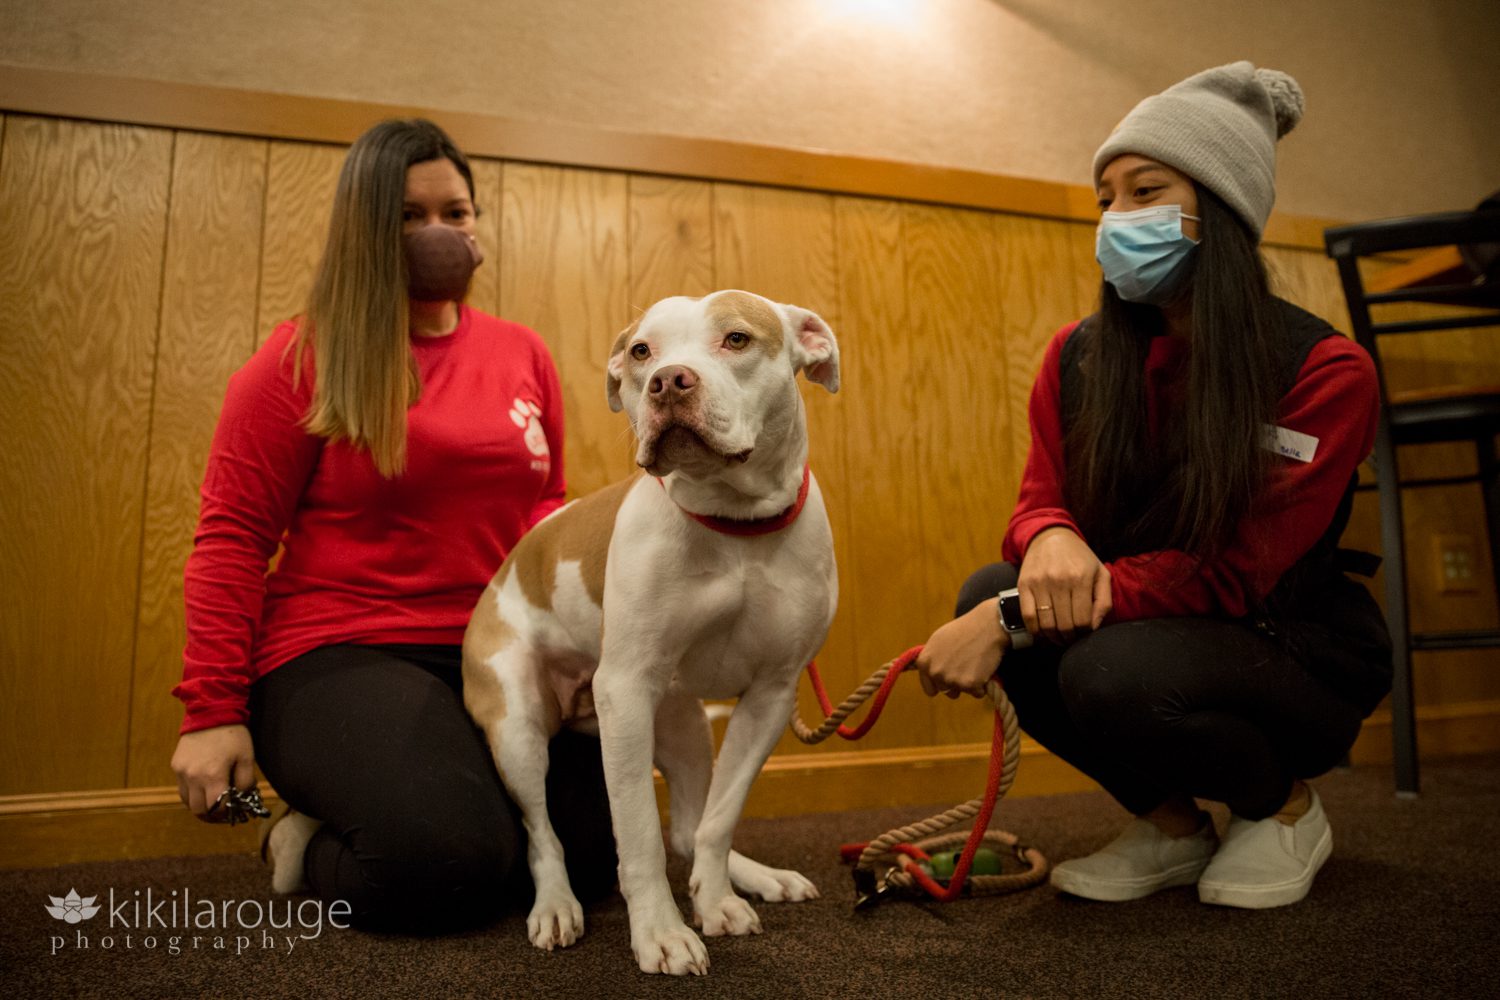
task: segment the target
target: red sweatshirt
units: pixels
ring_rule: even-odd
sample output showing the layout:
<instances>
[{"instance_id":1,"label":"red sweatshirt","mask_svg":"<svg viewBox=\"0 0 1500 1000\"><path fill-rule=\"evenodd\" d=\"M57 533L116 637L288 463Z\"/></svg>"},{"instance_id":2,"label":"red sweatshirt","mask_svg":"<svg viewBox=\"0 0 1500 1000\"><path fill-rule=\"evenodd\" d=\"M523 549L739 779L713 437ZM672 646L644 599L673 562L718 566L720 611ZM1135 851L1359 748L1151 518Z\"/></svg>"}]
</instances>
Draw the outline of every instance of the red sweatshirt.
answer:
<instances>
[{"instance_id":1,"label":"red sweatshirt","mask_svg":"<svg viewBox=\"0 0 1500 1000\"><path fill-rule=\"evenodd\" d=\"M524 531L563 503L563 403L555 367L543 341L528 329L463 306L457 328L448 336L410 338L422 380L422 396L408 411L406 472L393 480L382 479L366 451L310 435L300 425L312 399L312 374L306 362L296 387L292 380L292 322L284 323L231 379L207 461L198 527L185 575L187 637L183 680L172 692L187 705L181 732L246 721L249 684L303 652L332 643L459 643L479 594ZM273 574L266 569L279 543L285 548Z\"/></svg>"},{"instance_id":2,"label":"red sweatshirt","mask_svg":"<svg viewBox=\"0 0 1500 1000\"><path fill-rule=\"evenodd\" d=\"M1198 563L1184 551L1171 550L1133 555L1107 564L1112 577L1113 621L1176 616L1245 615L1272 590L1279 578L1309 550L1327 528L1356 468L1372 451L1377 421L1378 387L1372 360L1355 342L1340 336L1328 336L1314 345L1278 411L1277 426L1318 439L1310 462L1278 457L1252 514L1241 521L1232 544L1216 557ZM1063 345L1077 323L1062 328L1049 343L1029 404L1032 439L1016 509L1001 548L1005 559L1019 566L1033 538L1045 528L1062 525L1084 536L1065 506L1065 466L1060 398L1060 356ZM1160 335L1152 340L1146 363L1145 385L1148 425L1154 435L1165 421L1176 418L1174 399L1182 398L1189 344L1178 338Z\"/></svg>"}]
</instances>

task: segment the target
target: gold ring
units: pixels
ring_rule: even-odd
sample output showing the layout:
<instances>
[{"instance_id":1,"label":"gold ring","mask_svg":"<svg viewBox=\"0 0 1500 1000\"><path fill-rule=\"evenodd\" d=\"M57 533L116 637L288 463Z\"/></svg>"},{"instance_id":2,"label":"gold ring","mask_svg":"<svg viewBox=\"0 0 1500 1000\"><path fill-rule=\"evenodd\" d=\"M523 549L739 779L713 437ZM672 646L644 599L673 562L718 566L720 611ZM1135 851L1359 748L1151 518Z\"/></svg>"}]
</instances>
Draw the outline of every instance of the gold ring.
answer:
<instances>
[{"instance_id":1,"label":"gold ring","mask_svg":"<svg viewBox=\"0 0 1500 1000\"><path fill-rule=\"evenodd\" d=\"M1035 608L1038 612L1043 611L1048 611L1053 609L1050 605L1045 606L1039 605Z\"/></svg>"}]
</instances>

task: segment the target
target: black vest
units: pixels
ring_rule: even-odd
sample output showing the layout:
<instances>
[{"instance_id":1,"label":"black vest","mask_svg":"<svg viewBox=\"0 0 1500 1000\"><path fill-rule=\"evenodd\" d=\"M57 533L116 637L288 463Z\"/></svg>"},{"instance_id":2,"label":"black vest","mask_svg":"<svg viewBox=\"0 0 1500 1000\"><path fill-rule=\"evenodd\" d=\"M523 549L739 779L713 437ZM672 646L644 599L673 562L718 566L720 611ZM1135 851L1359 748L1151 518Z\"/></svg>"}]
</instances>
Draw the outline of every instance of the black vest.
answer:
<instances>
[{"instance_id":1,"label":"black vest","mask_svg":"<svg viewBox=\"0 0 1500 1000\"><path fill-rule=\"evenodd\" d=\"M1246 623L1278 641L1311 672L1368 715L1389 690L1392 670L1390 639L1377 604L1364 586L1346 577L1346 571L1370 575L1379 561L1373 555L1340 548L1338 543L1349 521L1358 475L1352 477L1328 525L1311 548L1278 581L1270 594L1247 616ZM1286 349L1279 362L1280 396L1290 392L1312 348L1324 338L1341 335L1321 319L1278 298L1286 335ZM1060 408L1065 432L1076 417L1081 401L1083 375L1079 366L1095 324L1092 316L1080 322L1063 345L1060 356ZM1115 551L1104 550L1109 559L1165 547L1158 539L1140 539ZM1130 520L1142 511L1126 511Z\"/></svg>"}]
</instances>

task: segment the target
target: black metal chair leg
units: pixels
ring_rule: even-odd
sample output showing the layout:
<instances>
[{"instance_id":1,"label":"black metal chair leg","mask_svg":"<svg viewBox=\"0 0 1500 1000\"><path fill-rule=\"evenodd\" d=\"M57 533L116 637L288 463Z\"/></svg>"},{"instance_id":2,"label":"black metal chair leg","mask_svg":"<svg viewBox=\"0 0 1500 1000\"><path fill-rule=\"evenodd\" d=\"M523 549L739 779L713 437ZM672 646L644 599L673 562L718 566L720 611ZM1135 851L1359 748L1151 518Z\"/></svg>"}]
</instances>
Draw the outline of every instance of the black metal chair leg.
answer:
<instances>
[{"instance_id":1,"label":"black metal chair leg","mask_svg":"<svg viewBox=\"0 0 1500 1000\"><path fill-rule=\"evenodd\" d=\"M1393 647L1393 678L1390 702L1396 792L1400 796L1415 796L1419 790L1419 783L1412 676L1411 637L1405 586L1405 559L1403 523L1397 458L1388 434L1383 430L1377 436L1376 457L1378 489L1381 509L1381 529L1386 591L1386 617Z\"/></svg>"},{"instance_id":2,"label":"black metal chair leg","mask_svg":"<svg viewBox=\"0 0 1500 1000\"><path fill-rule=\"evenodd\" d=\"M1492 572L1496 586L1496 593L1500 596L1500 462L1497 458L1495 437L1486 435L1475 441L1479 475L1485 510Z\"/></svg>"}]
</instances>

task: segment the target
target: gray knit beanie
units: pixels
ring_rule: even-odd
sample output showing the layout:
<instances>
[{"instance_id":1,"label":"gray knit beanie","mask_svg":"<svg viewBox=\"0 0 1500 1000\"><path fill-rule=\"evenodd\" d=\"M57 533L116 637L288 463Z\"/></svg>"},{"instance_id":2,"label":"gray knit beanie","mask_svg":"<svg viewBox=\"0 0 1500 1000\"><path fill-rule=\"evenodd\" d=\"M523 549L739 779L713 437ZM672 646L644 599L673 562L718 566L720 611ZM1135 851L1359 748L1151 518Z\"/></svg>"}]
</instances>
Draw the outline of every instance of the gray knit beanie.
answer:
<instances>
[{"instance_id":1,"label":"gray knit beanie","mask_svg":"<svg viewBox=\"0 0 1500 1000\"><path fill-rule=\"evenodd\" d=\"M1155 159L1182 172L1220 196L1260 237L1274 202L1275 142L1292 129L1302 117L1305 98L1293 77L1275 70L1256 68L1246 60L1202 71L1141 102L1124 118L1094 156L1093 175L1096 187L1106 165L1122 154L1133 153Z\"/></svg>"}]
</instances>

